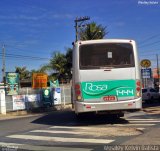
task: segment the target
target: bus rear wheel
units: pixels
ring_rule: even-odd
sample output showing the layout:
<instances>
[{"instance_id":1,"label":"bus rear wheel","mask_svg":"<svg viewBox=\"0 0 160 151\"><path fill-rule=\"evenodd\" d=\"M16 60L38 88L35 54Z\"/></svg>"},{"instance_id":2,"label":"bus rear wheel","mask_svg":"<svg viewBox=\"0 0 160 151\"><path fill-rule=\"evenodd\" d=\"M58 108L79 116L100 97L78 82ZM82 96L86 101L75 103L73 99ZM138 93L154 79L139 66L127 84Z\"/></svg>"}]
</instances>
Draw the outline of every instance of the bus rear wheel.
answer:
<instances>
[{"instance_id":1,"label":"bus rear wheel","mask_svg":"<svg viewBox=\"0 0 160 151\"><path fill-rule=\"evenodd\" d=\"M124 113L116 113L118 114L113 114L112 117L115 118L119 118L124 117Z\"/></svg>"}]
</instances>

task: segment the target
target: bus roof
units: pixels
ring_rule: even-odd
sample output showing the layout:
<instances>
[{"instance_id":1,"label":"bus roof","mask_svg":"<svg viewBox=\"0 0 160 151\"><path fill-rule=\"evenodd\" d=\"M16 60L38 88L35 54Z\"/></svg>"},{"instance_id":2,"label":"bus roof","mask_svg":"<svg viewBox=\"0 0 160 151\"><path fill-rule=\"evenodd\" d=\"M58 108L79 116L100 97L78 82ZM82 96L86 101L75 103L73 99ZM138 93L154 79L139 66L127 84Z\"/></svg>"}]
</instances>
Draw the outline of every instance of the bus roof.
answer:
<instances>
[{"instance_id":1,"label":"bus roof","mask_svg":"<svg viewBox=\"0 0 160 151\"><path fill-rule=\"evenodd\" d=\"M135 41L131 39L99 39L97 40L90 40L82 41L78 41L74 44L86 44L99 43L104 43L102 42L107 43L105 42L112 43L135 43Z\"/></svg>"}]
</instances>

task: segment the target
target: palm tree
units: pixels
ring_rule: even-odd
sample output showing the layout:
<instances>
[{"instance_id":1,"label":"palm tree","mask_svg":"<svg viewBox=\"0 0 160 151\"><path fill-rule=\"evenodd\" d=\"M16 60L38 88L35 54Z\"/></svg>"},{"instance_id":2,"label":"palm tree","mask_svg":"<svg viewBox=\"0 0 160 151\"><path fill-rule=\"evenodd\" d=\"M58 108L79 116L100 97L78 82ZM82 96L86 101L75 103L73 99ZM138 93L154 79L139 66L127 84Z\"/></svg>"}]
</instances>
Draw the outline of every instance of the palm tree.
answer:
<instances>
[{"instance_id":1,"label":"palm tree","mask_svg":"<svg viewBox=\"0 0 160 151\"><path fill-rule=\"evenodd\" d=\"M15 72L18 73L19 73L20 80L23 80L30 79L30 73L27 69L26 67L14 67L16 68Z\"/></svg>"},{"instance_id":2,"label":"palm tree","mask_svg":"<svg viewBox=\"0 0 160 151\"><path fill-rule=\"evenodd\" d=\"M53 53L50 60L48 64L43 65L43 66L38 70L44 73L48 73L49 77L49 80L55 80L57 79L61 81L64 80L68 82L71 80L72 76L71 72L72 64L72 48L67 48L65 54L62 53L57 51Z\"/></svg>"},{"instance_id":3,"label":"palm tree","mask_svg":"<svg viewBox=\"0 0 160 151\"><path fill-rule=\"evenodd\" d=\"M48 64L42 66L40 70L44 72L50 72L50 76L49 76L51 80L53 78L61 80L65 79L65 74L66 76L65 71L66 71L65 68L67 61L64 54L61 53L57 51L58 52L55 52L53 53L51 58Z\"/></svg>"},{"instance_id":4,"label":"palm tree","mask_svg":"<svg viewBox=\"0 0 160 151\"><path fill-rule=\"evenodd\" d=\"M67 80L69 80L69 82L72 78L71 70L72 66L72 50L73 52L72 48L68 48L66 49L66 53L65 57L67 62L66 61L65 70Z\"/></svg>"},{"instance_id":5,"label":"palm tree","mask_svg":"<svg viewBox=\"0 0 160 151\"><path fill-rule=\"evenodd\" d=\"M79 36L80 36L80 40L88 40L99 39L103 39L106 34L108 34L107 30L106 32L106 27L104 27L100 24L98 25L94 22L90 22L92 23L88 24L86 28L80 29Z\"/></svg>"},{"instance_id":6,"label":"palm tree","mask_svg":"<svg viewBox=\"0 0 160 151\"><path fill-rule=\"evenodd\" d=\"M63 79L64 79L65 75L64 77L65 73L65 66L67 61L64 54L60 53L61 52L57 52L55 53L54 53L52 58L50 60L50 64L53 70L54 68L55 72L56 73L57 73L58 78Z\"/></svg>"}]
</instances>

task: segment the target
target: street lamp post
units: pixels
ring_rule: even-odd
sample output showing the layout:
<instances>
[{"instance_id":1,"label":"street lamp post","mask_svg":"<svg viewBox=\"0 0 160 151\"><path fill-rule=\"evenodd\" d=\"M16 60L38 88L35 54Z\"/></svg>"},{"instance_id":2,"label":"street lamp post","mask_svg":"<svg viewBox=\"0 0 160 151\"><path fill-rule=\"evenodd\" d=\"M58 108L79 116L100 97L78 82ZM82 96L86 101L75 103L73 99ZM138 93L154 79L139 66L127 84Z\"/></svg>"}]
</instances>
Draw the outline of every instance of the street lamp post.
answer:
<instances>
[{"instance_id":1,"label":"street lamp post","mask_svg":"<svg viewBox=\"0 0 160 151\"><path fill-rule=\"evenodd\" d=\"M2 72L3 80L2 80L4 84L5 87L5 45L3 43L2 52Z\"/></svg>"},{"instance_id":2,"label":"street lamp post","mask_svg":"<svg viewBox=\"0 0 160 151\"><path fill-rule=\"evenodd\" d=\"M160 78L159 71L159 59L158 61L159 57L158 59L158 54L156 54L157 62L157 69L158 81L158 91L160 91L160 81L159 76Z\"/></svg>"}]
</instances>

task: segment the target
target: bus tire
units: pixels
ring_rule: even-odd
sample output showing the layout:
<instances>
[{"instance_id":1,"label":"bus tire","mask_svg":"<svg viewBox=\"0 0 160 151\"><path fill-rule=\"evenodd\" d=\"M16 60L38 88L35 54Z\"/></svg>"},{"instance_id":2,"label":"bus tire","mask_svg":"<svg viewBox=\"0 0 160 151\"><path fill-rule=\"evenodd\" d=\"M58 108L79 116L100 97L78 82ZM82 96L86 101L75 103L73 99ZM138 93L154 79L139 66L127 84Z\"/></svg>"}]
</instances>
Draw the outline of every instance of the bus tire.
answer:
<instances>
[{"instance_id":1,"label":"bus tire","mask_svg":"<svg viewBox=\"0 0 160 151\"><path fill-rule=\"evenodd\" d=\"M119 117L124 117L124 113L116 113L118 114L113 114L112 117L116 119L121 118Z\"/></svg>"},{"instance_id":2,"label":"bus tire","mask_svg":"<svg viewBox=\"0 0 160 151\"><path fill-rule=\"evenodd\" d=\"M123 117L124 117L124 113L121 113L117 114L118 118Z\"/></svg>"},{"instance_id":3,"label":"bus tire","mask_svg":"<svg viewBox=\"0 0 160 151\"><path fill-rule=\"evenodd\" d=\"M79 121L80 120L84 119L85 115L84 113L78 113L77 115L76 113L76 117Z\"/></svg>"}]
</instances>

